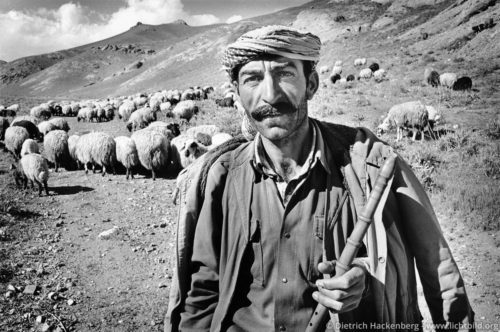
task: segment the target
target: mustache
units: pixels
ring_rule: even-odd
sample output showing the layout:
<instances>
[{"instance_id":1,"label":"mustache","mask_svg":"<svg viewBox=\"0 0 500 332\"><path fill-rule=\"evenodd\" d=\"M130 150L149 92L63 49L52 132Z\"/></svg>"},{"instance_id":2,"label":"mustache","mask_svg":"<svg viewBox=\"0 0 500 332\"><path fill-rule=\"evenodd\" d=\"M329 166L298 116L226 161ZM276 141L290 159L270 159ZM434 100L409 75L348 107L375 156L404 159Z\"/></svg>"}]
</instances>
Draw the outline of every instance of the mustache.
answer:
<instances>
[{"instance_id":1,"label":"mustache","mask_svg":"<svg viewBox=\"0 0 500 332\"><path fill-rule=\"evenodd\" d=\"M252 118L257 121L261 121L267 117L271 117L295 112L298 109L294 105L288 102L282 101L284 102L279 102L273 105L268 104L260 106L254 110L251 114Z\"/></svg>"}]
</instances>

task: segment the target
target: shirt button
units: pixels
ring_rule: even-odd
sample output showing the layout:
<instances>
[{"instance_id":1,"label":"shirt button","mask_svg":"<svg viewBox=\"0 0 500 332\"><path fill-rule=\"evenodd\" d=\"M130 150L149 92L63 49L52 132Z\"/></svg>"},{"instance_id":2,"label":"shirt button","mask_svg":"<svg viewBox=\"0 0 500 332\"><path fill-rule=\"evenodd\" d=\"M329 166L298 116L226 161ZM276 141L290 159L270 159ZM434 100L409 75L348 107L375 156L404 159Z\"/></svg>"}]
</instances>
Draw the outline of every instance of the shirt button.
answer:
<instances>
[{"instance_id":1,"label":"shirt button","mask_svg":"<svg viewBox=\"0 0 500 332\"><path fill-rule=\"evenodd\" d=\"M384 264L385 262L385 258L383 257L379 257L378 259L381 264Z\"/></svg>"},{"instance_id":2,"label":"shirt button","mask_svg":"<svg viewBox=\"0 0 500 332\"><path fill-rule=\"evenodd\" d=\"M280 325L279 328L280 331L286 331L286 327L284 325Z\"/></svg>"},{"instance_id":3,"label":"shirt button","mask_svg":"<svg viewBox=\"0 0 500 332\"><path fill-rule=\"evenodd\" d=\"M288 279L287 281L287 278L283 278L282 281L283 283L287 283Z\"/></svg>"},{"instance_id":4,"label":"shirt button","mask_svg":"<svg viewBox=\"0 0 500 332\"><path fill-rule=\"evenodd\" d=\"M290 234L289 233L285 233L284 236L284 237L288 239L289 237L290 239Z\"/></svg>"}]
</instances>

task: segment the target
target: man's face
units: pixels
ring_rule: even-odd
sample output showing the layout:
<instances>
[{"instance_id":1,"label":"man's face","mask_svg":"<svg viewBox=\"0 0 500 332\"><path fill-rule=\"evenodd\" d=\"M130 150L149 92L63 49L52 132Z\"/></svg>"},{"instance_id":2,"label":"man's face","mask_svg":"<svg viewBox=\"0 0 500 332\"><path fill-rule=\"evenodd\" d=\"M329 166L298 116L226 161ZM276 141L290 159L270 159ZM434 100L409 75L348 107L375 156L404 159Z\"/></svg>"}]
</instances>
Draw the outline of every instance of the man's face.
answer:
<instances>
[{"instance_id":1,"label":"man's face","mask_svg":"<svg viewBox=\"0 0 500 332\"><path fill-rule=\"evenodd\" d=\"M313 96L317 88L317 79L307 80L304 74L302 61L281 57L270 60L258 60L247 63L239 70L237 86L241 102L256 129L265 137L272 141L279 141L290 137L307 120L307 100Z\"/></svg>"}]
</instances>

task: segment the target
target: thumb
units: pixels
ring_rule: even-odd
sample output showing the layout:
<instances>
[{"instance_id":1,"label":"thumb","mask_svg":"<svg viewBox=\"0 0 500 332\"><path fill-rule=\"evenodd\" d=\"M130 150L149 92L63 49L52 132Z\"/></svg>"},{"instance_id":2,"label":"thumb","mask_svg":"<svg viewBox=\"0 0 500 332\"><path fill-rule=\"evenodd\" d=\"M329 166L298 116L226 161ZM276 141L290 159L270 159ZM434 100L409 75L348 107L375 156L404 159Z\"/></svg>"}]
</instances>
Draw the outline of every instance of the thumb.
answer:
<instances>
[{"instance_id":1,"label":"thumb","mask_svg":"<svg viewBox=\"0 0 500 332\"><path fill-rule=\"evenodd\" d=\"M318 269L320 273L325 274L332 274L335 272L336 260L334 260L330 261L320 262L318 265Z\"/></svg>"}]
</instances>

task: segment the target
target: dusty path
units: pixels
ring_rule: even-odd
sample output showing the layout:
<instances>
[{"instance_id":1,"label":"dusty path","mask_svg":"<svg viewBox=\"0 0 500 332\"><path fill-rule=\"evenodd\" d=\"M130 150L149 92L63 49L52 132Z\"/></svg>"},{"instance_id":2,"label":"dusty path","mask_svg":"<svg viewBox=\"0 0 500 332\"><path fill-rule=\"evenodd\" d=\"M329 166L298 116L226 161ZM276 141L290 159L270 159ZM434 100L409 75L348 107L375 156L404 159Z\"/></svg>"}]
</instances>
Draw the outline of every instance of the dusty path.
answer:
<instances>
[{"instance_id":1,"label":"dusty path","mask_svg":"<svg viewBox=\"0 0 500 332\"><path fill-rule=\"evenodd\" d=\"M0 310L0 331L56 330L59 325L59 330L90 331L162 331L173 267L176 207L171 203L171 193L174 187L174 179L160 179L156 181L142 177L128 181L121 175L86 174L82 171L71 172L63 171L56 174L51 172L51 197L38 197L35 192L15 190L8 174L0 172L2 198L9 202L2 206L0 228L4 235L0 244L0 258L2 262ZM462 270L478 323L487 331L500 331L500 314L500 234L471 230L466 226L441 216L442 225L458 263ZM115 226L119 228L117 233L108 240L99 239L98 234ZM28 285L37 285L35 295L21 293ZM1 152L1 170L7 169L6 155ZM7 296L9 284L18 288Z\"/></svg>"}]
</instances>

